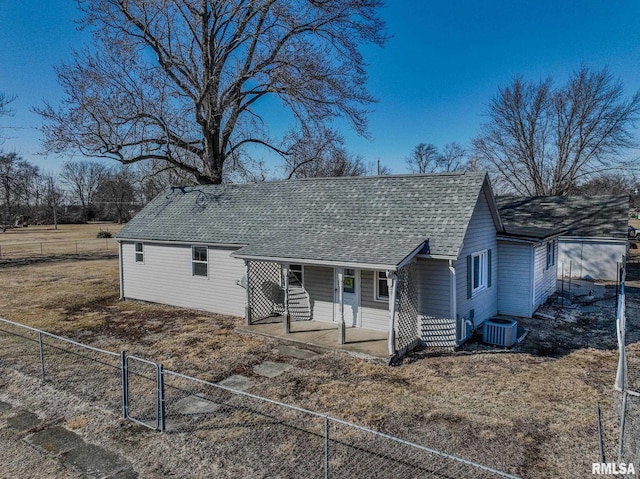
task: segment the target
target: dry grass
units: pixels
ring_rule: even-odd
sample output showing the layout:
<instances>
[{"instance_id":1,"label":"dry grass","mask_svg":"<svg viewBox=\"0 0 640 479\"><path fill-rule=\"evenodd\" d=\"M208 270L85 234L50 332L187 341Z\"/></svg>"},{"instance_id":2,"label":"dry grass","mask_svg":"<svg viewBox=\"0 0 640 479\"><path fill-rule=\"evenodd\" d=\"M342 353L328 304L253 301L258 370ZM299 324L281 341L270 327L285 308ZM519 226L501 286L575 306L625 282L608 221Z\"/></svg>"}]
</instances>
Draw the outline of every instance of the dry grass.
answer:
<instances>
[{"instance_id":1,"label":"dry grass","mask_svg":"<svg viewBox=\"0 0 640 479\"><path fill-rule=\"evenodd\" d=\"M57 230L51 225L44 225L30 226L26 228L14 228L0 234L0 263L19 258L29 260L34 257L53 257L65 255L92 254L116 254L118 245L114 239L99 239L95 237L99 231L105 230L114 234L123 226L111 223L93 223L80 225L59 225Z\"/></svg>"},{"instance_id":2,"label":"dry grass","mask_svg":"<svg viewBox=\"0 0 640 479\"><path fill-rule=\"evenodd\" d=\"M606 304L599 318L586 317L574 323L530 321L531 333L523 345L511 351L476 350L445 356L415 355L399 367L391 368L332 351L304 361L282 357L274 340L239 334L233 330L239 319L164 306L118 301L117 259L99 260L44 262L6 267L0 277L0 312L2 316L107 349L141 355L163 362L166 368L216 382L234 373L253 377L252 392L322 412L409 439L528 478L586 477L598 456L595 405L599 400L603 409L608 440L615 440L615 420L612 391L617 359L613 322ZM291 362L295 367L276 379L265 379L253 374L253 366L265 360ZM637 295L630 294L630 304L640 303ZM640 281L629 281L630 289L640 286ZM82 429L82 419L72 423Z\"/></svg>"},{"instance_id":3,"label":"dry grass","mask_svg":"<svg viewBox=\"0 0 640 479\"><path fill-rule=\"evenodd\" d=\"M25 228L12 228L3 233L0 230L0 245L31 242L67 241L78 240L95 239L97 234L100 230L105 230L109 231L115 235L123 226L115 223L100 222L85 224L60 224L56 230L53 225L31 225Z\"/></svg>"}]
</instances>

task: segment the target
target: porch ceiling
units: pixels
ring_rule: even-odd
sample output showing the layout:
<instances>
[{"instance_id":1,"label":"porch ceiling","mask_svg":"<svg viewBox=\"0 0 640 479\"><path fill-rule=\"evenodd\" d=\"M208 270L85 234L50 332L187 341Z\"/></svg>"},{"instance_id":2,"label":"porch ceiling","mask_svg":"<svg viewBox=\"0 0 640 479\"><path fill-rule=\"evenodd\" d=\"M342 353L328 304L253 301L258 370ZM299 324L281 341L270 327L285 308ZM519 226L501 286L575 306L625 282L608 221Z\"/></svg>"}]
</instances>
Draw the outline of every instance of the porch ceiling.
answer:
<instances>
[{"instance_id":1,"label":"porch ceiling","mask_svg":"<svg viewBox=\"0 0 640 479\"><path fill-rule=\"evenodd\" d=\"M360 267L365 268L395 270L404 260L424 250L426 239L413 236L393 235L343 234L319 234L289 233L277 236L267 236L234 252L233 256L243 259L266 261L286 261L291 263L337 265Z\"/></svg>"}]
</instances>

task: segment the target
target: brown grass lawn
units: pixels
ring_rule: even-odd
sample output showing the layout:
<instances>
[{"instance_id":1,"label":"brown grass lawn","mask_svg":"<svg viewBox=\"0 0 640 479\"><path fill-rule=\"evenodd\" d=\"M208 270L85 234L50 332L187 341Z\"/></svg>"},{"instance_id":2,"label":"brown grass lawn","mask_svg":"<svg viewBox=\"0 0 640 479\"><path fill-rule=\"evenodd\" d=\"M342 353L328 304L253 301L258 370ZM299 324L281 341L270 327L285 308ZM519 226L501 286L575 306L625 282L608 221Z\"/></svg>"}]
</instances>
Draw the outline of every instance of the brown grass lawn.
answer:
<instances>
[{"instance_id":1,"label":"brown grass lawn","mask_svg":"<svg viewBox=\"0 0 640 479\"><path fill-rule=\"evenodd\" d=\"M53 225L39 225L10 229L5 232L0 231L0 261L19 258L48 257L77 254L117 252L117 245L114 239L105 240L95 238L99 231L108 231L115 235L123 225L105 222L96 222L96 223L73 225L58 225L56 230Z\"/></svg>"},{"instance_id":2,"label":"brown grass lawn","mask_svg":"<svg viewBox=\"0 0 640 479\"><path fill-rule=\"evenodd\" d=\"M37 242L60 241L95 239L98 232L102 230L109 231L115 235L123 225L106 222L96 222L87 224L59 224L56 230L53 225L31 225L27 227L15 228L9 229L4 233L0 231L0 245L5 244L12 244L26 242Z\"/></svg>"},{"instance_id":3,"label":"brown grass lawn","mask_svg":"<svg viewBox=\"0 0 640 479\"><path fill-rule=\"evenodd\" d=\"M523 344L510 351L479 348L439 357L419 352L397 367L389 367L338 352L328 352L303 361L281 356L276 341L235 332L234 327L240 319L175 308L118 300L118 262L114 258L6 263L0 266L0 316L114 351L124 350L162 362L166 368L216 382L234 373L249 376L254 379L253 393L298 405L371 427L528 478L586 477L591 475L591 463L598 460L595 407L598 400L603 410L609 458L615 447L616 425L612 387L617 363L612 300L602 310L601 317L583 316L574 323L534 320L522 323L532 330ZM293 362L295 367L276 379L265 379L253 374L253 366L265 360ZM639 303L638 295L631 295L630 302ZM631 282L630 286L640 287L640 281Z\"/></svg>"}]
</instances>

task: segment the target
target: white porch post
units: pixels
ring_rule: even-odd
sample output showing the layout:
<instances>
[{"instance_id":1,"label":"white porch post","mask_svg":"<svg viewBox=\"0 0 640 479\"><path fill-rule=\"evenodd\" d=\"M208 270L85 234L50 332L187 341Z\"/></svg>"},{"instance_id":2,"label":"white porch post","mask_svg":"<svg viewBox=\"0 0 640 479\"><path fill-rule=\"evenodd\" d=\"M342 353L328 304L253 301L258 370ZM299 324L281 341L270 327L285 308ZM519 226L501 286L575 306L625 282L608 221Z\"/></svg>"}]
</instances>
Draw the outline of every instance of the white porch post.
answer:
<instances>
[{"instance_id":1,"label":"white porch post","mask_svg":"<svg viewBox=\"0 0 640 479\"><path fill-rule=\"evenodd\" d=\"M456 271L455 264L453 260L449 260L450 286L450 315L451 319L455 321L458 327L457 312L457 307L456 282L457 284L456 275ZM464 321L462 321L460 335L457 339L461 344L466 338L466 325Z\"/></svg>"},{"instance_id":2,"label":"white porch post","mask_svg":"<svg viewBox=\"0 0 640 479\"><path fill-rule=\"evenodd\" d=\"M289 284L289 264L285 262L282 266L282 270L284 277L283 283L284 291L284 330L285 334L290 333L290 325L289 302L289 290L288 292Z\"/></svg>"},{"instance_id":3,"label":"white porch post","mask_svg":"<svg viewBox=\"0 0 640 479\"><path fill-rule=\"evenodd\" d=\"M388 289L389 291L389 320L388 343L388 348L389 356L393 356L396 352L395 343L395 323L396 307L397 285L397 274L392 271L386 271Z\"/></svg>"},{"instance_id":4,"label":"white porch post","mask_svg":"<svg viewBox=\"0 0 640 479\"><path fill-rule=\"evenodd\" d=\"M246 282L246 300L245 315L245 319L246 325L251 325L251 306L250 283L250 272L249 261L245 259Z\"/></svg>"},{"instance_id":5,"label":"white porch post","mask_svg":"<svg viewBox=\"0 0 640 479\"><path fill-rule=\"evenodd\" d=\"M343 285L344 287L343 267L337 268L338 284L338 293L340 308L340 319L338 327L338 342L340 345L345 344L346 340L345 334L346 335L344 315L344 292Z\"/></svg>"}]
</instances>

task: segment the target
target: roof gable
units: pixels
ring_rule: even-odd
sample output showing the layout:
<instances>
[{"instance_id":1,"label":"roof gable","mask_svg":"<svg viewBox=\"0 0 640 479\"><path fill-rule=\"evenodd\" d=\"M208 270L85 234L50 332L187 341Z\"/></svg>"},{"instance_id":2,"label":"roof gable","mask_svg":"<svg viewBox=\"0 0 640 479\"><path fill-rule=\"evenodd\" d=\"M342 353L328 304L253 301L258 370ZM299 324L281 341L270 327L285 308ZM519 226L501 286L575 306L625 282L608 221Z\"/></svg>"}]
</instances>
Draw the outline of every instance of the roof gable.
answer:
<instances>
[{"instance_id":1,"label":"roof gable","mask_svg":"<svg viewBox=\"0 0 640 479\"><path fill-rule=\"evenodd\" d=\"M121 229L116 238L197 243L246 245L245 252L281 258L350 260L360 263L394 264L427 240L431 256L457 257L467 226L486 180L486 173L461 174L413 175L296 180L243 184L199 186L169 189L158 196Z\"/></svg>"},{"instance_id":2,"label":"roof gable","mask_svg":"<svg viewBox=\"0 0 640 479\"><path fill-rule=\"evenodd\" d=\"M560 230L566 230L565 236L588 237L600 237L626 239L627 233L629 202L628 196L602 195L604 196L543 196L527 197L505 196L496 198L501 216L507 231L530 227Z\"/></svg>"}]
</instances>

